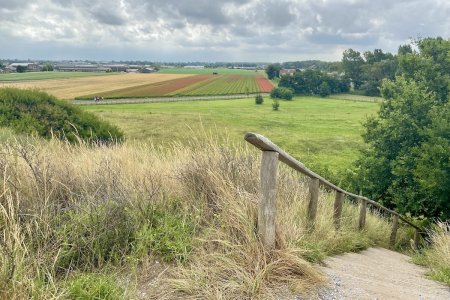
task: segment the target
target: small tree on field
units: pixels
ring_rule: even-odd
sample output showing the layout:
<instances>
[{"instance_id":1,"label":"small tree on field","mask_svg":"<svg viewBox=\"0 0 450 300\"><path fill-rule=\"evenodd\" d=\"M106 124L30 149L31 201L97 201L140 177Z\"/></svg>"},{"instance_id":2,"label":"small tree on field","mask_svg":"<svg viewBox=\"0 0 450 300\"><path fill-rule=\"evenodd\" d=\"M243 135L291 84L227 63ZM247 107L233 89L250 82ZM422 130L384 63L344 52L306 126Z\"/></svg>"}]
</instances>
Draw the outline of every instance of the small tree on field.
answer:
<instances>
[{"instance_id":1,"label":"small tree on field","mask_svg":"<svg viewBox=\"0 0 450 300\"><path fill-rule=\"evenodd\" d=\"M26 71L27 67L19 65L19 66L16 67L16 71L19 73L24 73Z\"/></svg>"},{"instance_id":2,"label":"small tree on field","mask_svg":"<svg viewBox=\"0 0 450 300\"><path fill-rule=\"evenodd\" d=\"M263 99L262 95L257 95L255 98L255 103L258 104L262 104L264 100Z\"/></svg>"},{"instance_id":3,"label":"small tree on field","mask_svg":"<svg viewBox=\"0 0 450 300\"><path fill-rule=\"evenodd\" d=\"M273 99L272 108L274 111L278 111L279 109L279 105L280 107L279 101L277 99Z\"/></svg>"},{"instance_id":4,"label":"small tree on field","mask_svg":"<svg viewBox=\"0 0 450 300\"><path fill-rule=\"evenodd\" d=\"M42 71L53 71L54 69L53 70L53 65L48 63L44 65L43 64Z\"/></svg>"}]
</instances>

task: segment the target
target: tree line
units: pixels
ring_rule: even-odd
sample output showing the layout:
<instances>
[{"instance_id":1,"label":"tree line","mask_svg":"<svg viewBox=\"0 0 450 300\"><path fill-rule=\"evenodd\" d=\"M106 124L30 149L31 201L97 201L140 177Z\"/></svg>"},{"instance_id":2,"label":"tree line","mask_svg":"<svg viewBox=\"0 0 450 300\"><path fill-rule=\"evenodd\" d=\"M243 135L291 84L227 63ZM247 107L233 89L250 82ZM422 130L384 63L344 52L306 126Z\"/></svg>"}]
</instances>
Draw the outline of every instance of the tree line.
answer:
<instances>
[{"instance_id":1,"label":"tree line","mask_svg":"<svg viewBox=\"0 0 450 300\"><path fill-rule=\"evenodd\" d=\"M334 64L335 72L325 72L315 69L297 70L294 75L281 76L278 86L291 89L295 94L323 95L348 91L351 83L355 91L370 95L381 95L384 99L377 115L368 118L364 125L364 132L363 136L366 146L352 168L336 177L347 188L380 202L405 214L450 220L450 107L449 103L450 87L450 39L436 38L417 39L409 44L400 46L396 55L377 49L361 53L352 49L345 50L340 64ZM274 78L279 76L282 64L268 66L266 70L268 76Z\"/></svg>"}]
</instances>

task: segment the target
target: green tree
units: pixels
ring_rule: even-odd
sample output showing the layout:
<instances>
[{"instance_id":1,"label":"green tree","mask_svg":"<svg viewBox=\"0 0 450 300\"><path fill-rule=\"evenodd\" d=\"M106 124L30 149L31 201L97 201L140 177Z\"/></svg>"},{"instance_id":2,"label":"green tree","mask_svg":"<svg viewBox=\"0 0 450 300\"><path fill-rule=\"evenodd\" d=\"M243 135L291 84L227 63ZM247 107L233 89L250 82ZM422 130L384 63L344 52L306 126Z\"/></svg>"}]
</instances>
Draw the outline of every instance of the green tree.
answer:
<instances>
[{"instance_id":1,"label":"green tree","mask_svg":"<svg viewBox=\"0 0 450 300\"><path fill-rule=\"evenodd\" d=\"M255 103L258 104L262 104L264 100L263 99L262 94L261 96L260 94L256 96L255 99Z\"/></svg>"},{"instance_id":2,"label":"green tree","mask_svg":"<svg viewBox=\"0 0 450 300\"><path fill-rule=\"evenodd\" d=\"M27 67L19 65L19 66L16 67L16 72L20 73L24 73L27 69Z\"/></svg>"},{"instance_id":3,"label":"green tree","mask_svg":"<svg viewBox=\"0 0 450 300\"><path fill-rule=\"evenodd\" d=\"M450 114L449 101L450 79L450 41L439 38L429 38L416 41L417 52L406 51L399 56L399 76L394 80L383 80L381 91L384 100L377 117L370 118L365 124L366 131L363 137L369 146L357 162L353 184L353 188L391 207L395 207L403 213L410 212L416 215L423 214L429 217L437 217L450 220Z\"/></svg>"},{"instance_id":4,"label":"green tree","mask_svg":"<svg viewBox=\"0 0 450 300\"><path fill-rule=\"evenodd\" d=\"M293 92L292 89L284 87L280 87L273 89L270 95L272 99L277 99L292 100L293 96Z\"/></svg>"},{"instance_id":5,"label":"green tree","mask_svg":"<svg viewBox=\"0 0 450 300\"><path fill-rule=\"evenodd\" d=\"M46 64L44 64L42 68L42 71L53 71L54 69L52 64L48 63Z\"/></svg>"},{"instance_id":6,"label":"green tree","mask_svg":"<svg viewBox=\"0 0 450 300\"><path fill-rule=\"evenodd\" d=\"M343 69L347 78L351 79L356 89L358 89L362 83L362 66L364 65L364 61L359 52L352 49L348 49L343 52L342 65Z\"/></svg>"},{"instance_id":7,"label":"green tree","mask_svg":"<svg viewBox=\"0 0 450 300\"><path fill-rule=\"evenodd\" d=\"M319 89L319 94L321 97L325 97L331 94L331 90L327 82L325 81L324 81L320 84Z\"/></svg>"},{"instance_id":8,"label":"green tree","mask_svg":"<svg viewBox=\"0 0 450 300\"><path fill-rule=\"evenodd\" d=\"M280 64L276 63L277 64L270 64L266 67L265 72L266 72L269 79L274 79L275 77L279 77L279 73L282 68Z\"/></svg>"}]
</instances>

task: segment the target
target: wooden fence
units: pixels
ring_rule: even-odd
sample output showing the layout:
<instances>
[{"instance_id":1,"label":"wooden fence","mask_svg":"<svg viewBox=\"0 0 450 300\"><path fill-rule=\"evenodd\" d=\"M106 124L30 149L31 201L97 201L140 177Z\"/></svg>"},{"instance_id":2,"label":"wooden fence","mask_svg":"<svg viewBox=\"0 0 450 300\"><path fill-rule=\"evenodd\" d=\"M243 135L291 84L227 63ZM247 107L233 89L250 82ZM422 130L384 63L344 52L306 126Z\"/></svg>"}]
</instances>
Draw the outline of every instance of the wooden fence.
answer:
<instances>
[{"instance_id":1,"label":"wooden fence","mask_svg":"<svg viewBox=\"0 0 450 300\"><path fill-rule=\"evenodd\" d=\"M368 204L393 215L393 225L390 240L390 246L395 244L398 227L400 219L415 229L414 240L414 245L417 250L420 236L420 228L415 225L398 213L385 207L378 203L365 197L351 193L337 186L310 170L303 164L295 159L268 139L261 135L254 133L248 133L244 136L246 141L263 151L261 166L261 186L262 196L258 206L258 232L265 247L270 249L275 247L275 229L276 199L277 195L276 184L279 160L298 172L302 173L310 178L307 216L310 223L313 226L316 216L319 193L320 186L336 191L333 217L336 230L340 228L342 208L345 196L352 197L361 203L358 224L359 229L364 229Z\"/></svg>"}]
</instances>

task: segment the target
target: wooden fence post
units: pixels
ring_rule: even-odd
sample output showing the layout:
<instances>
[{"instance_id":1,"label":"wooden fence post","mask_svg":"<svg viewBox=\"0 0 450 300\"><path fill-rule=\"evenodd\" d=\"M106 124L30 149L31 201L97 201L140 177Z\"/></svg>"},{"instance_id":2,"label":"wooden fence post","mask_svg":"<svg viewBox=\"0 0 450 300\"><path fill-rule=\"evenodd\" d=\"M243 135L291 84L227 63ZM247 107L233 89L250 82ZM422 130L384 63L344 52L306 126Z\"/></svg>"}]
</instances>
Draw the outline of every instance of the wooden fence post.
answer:
<instances>
[{"instance_id":1,"label":"wooden fence post","mask_svg":"<svg viewBox=\"0 0 450 300\"><path fill-rule=\"evenodd\" d=\"M359 229L362 230L364 228L366 219L367 201L363 199L359 198L361 199L361 204L359 220Z\"/></svg>"},{"instance_id":2,"label":"wooden fence post","mask_svg":"<svg viewBox=\"0 0 450 300\"><path fill-rule=\"evenodd\" d=\"M398 215L394 215L393 220L392 230L390 238L390 246L393 247L395 246L396 236L398 228L399 222L399 217Z\"/></svg>"},{"instance_id":3,"label":"wooden fence post","mask_svg":"<svg viewBox=\"0 0 450 300\"><path fill-rule=\"evenodd\" d=\"M317 208L319 193L319 179L313 178L311 178L309 184L309 192L308 213L308 219L313 228L314 224L317 212Z\"/></svg>"},{"instance_id":4,"label":"wooden fence post","mask_svg":"<svg viewBox=\"0 0 450 300\"><path fill-rule=\"evenodd\" d=\"M275 246L275 226L276 204L276 197L277 195L276 184L278 165L278 152L270 151L263 151L261 166L261 171L260 175L261 181L262 198L259 202L258 209L258 233L266 249L273 249Z\"/></svg>"},{"instance_id":5,"label":"wooden fence post","mask_svg":"<svg viewBox=\"0 0 450 300\"><path fill-rule=\"evenodd\" d=\"M344 195L342 192L338 191L336 191L334 206L334 210L333 217L336 230L340 228L340 225L342 210Z\"/></svg>"},{"instance_id":6,"label":"wooden fence post","mask_svg":"<svg viewBox=\"0 0 450 300\"><path fill-rule=\"evenodd\" d=\"M414 250L418 250L419 248L420 237L420 233L418 229L415 230L414 239Z\"/></svg>"}]
</instances>

